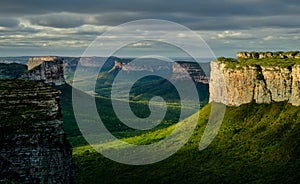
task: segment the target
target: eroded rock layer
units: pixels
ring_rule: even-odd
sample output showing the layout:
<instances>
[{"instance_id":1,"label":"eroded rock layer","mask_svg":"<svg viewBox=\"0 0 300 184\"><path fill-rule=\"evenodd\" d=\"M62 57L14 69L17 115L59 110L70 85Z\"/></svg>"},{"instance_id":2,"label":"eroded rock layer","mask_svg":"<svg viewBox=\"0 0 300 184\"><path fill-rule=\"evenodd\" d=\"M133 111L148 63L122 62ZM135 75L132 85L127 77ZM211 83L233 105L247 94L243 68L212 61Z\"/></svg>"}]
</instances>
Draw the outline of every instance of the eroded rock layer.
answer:
<instances>
[{"instance_id":1,"label":"eroded rock layer","mask_svg":"<svg viewBox=\"0 0 300 184\"><path fill-rule=\"evenodd\" d=\"M232 106L237 106L255 101L257 103L269 103L273 102L287 101L296 106L300 105L300 65L294 65L288 68L276 66L262 66L256 65L250 66L243 66L235 68L234 69L226 67L226 63L218 61L213 61L211 64L210 95L210 101L220 102L221 103Z\"/></svg>"},{"instance_id":2,"label":"eroded rock layer","mask_svg":"<svg viewBox=\"0 0 300 184\"><path fill-rule=\"evenodd\" d=\"M27 64L28 68L29 71L21 76L21 79L37 81L41 81L45 83L48 83L56 85L61 85L65 83L64 74L63 58L48 56L46 57L38 57L30 58Z\"/></svg>"},{"instance_id":3,"label":"eroded rock layer","mask_svg":"<svg viewBox=\"0 0 300 184\"><path fill-rule=\"evenodd\" d=\"M44 84L30 81L16 80L0 80L0 161L0 181L12 181L18 183L73 183L74 171L72 160L72 154L71 147L67 140L62 127L61 114L59 103L59 92Z\"/></svg>"}]
</instances>

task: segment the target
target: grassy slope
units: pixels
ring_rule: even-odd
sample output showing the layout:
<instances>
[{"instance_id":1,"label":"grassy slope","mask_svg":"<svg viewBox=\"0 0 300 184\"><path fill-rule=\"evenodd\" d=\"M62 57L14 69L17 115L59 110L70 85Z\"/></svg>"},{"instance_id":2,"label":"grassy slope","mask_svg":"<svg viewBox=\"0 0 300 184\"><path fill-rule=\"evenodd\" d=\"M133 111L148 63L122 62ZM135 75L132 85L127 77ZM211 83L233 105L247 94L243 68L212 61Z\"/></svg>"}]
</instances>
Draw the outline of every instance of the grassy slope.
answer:
<instances>
[{"instance_id":1,"label":"grassy slope","mask_svg":"<svg viewBox=\"0 0 300 184\"><path fill-rule=\"evenodd\" d=\"M56 88L62 92L60 97L61 97L62 112L64 125L64 129L70 142L71 142L72 146L85 145L86 141L82 138L81 133L78 127L73 113L72 100L72 87L68 85L63 85L61 86L56 86ZM95 98L100 116L102 120L105 124L108 129L116 136L120 137L127 137L141 134L146 132L144 131L137 131L128 127L121 122L116 116L113 110L111 103L109 99L97 97ZM176 104L169 103L168 106L168 110L165 118L161 124L155 129L159 129L167 127L177 122L179 117L180 107ZM133 102L130 104L133 111L140 117L144 117L150 114L150 111L147 103L139 102ZM77 91L82 94L80 95L88 96L88 98L92 98L85 93Z\"/></svg>"},{"instance_id":2,"label":"grassy slope","mask_svg":"<svg viewBox=\"0 0 300 184\"><path fill-rule=\"evenodd\" d=\"M210 146L202 152L198 151L199 142L210 112L210 105L208 105L200 111L200 118L197 128L188 143L174 155L167 159L158 163L144 166L130 166L113 162L97 153L89 146L75 147L73 151L73 157L77 166L76 175L78 183L243 183L247 182L254 183L296 183L300 178L300 149L299 145L300 135L300 107L294 107L283 101L282 103L273 103L269 105L265 104L259 105L253 103L240 106L241 107L227 107L226 114L221 129L218 135ZM139 144L148 144L167 135L172 129L172 125L170 128L162 129L155 132L151 132L145 135L132 138L127 138L127 141Z\"/></svg>"}]
</instances>

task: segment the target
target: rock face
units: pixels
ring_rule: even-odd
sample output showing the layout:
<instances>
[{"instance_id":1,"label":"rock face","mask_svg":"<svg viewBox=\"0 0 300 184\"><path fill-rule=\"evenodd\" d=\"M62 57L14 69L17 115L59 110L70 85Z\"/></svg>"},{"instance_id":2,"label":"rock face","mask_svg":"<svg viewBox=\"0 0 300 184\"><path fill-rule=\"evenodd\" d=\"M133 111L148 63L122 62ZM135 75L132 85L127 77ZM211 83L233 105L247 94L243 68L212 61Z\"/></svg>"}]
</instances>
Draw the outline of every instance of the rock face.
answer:
<instances>
[{"instance_id":1,"label":"rock face","mask_svg":"<svg viewBox=\"0 0 300 184\"><path fill-rule=\"evenodd\" d=\"M290 102L292 102L292 104L297 105L299 106L300 104L300 66L295 66L294 68L293 66L292 75L292 91L290 99Z\"/></svg>"},{"instance_id":2,"label":"rock face","mask_svg":"<svg viewBox=\"0 0 300 184\"><path fill-rule=\"evenodd\" d=\"M25 74L21 75L20 79L39 81L56 85L61 85L65 83L64 76L64 68L63 59L58 57L48 56L44 57L38 57L30 58L27 64L28 66L29 71Z\"/></svg>"},{"instance_id":3,"label":"rock face","mask_svg":"<svg viewBox=\"0 0 300 184\"><path fill-rule=\"evenodd\" d=\"M300 65L295 65L290 68L285 68L266 66L261 66L257 65L253 66L244 66L236 69L226 68L226 63L214 61L211 64L210 95L210 101L219 102L231 106L237 106L254 101L257 103L267 103L285 101L289 101L292 105L299 106L300 104Z\"/></svg>"},{"instance_id":4,"label":"rock face","mask_svg":"<svg viewBox=\"0 0 300 184\"><path fill-rule=\"evenodd\" d=\"M13 181L17 183L74 183L74 168L72 162L72 153L70 144L67 141L62 126L61 115L59 103L59 92L44 84L30 81L16 80L0 80L0 169L0 181Z\"/></svg>"},{"instance_id":5,"label":"rock face","mask_svg":"<svg viewBox=\"0 0 300 184\"><path fill-rule=\"evenodd\" d=\"M172 66L172 77L179 80L185 80L185 79L190 77L197 83L201 83L208 84L209 79L199 64L195 62L191 62L179 61L178 62L174 62Z\"/></svg>"},{"instance_id":6,"label":"rock face","mask_svg":"<svg viewBox=\"0 0 300 184\"><path fill-rule=\"evenodd\" d=\"M165 72L169 73L170 77L175 80L185 80L189 78L190 77L197 83L201 83L208 84L209 78L205 73L202 68L199 64L195 62L181 61L177 61L172 63L170 62L160 62L154 59L148 59L149 61L148 62L152 62L151 65L147 65L147 59L144 59L140 62L146 62L143 64L137 64L139 65L122 62L115 60L114 65L110 71L110 72L118 70L122 70L128 72L146 72L150 73L161 72Z\"/></svg>"},{"instance_id":7,"label":"rock face","mask_svg":"<svg viewBox=\"0 0 300 184\"><path fill-rule=\"evenodd\" d=\"M160 62L159 60L150 58L140 58L138 62L137 63L133 63L129 61L116 60L115 59L113 68L110 70L116 70L114 69L121 70L128 72L157 72L166 70L170 71L170 63L169 63L162 61Z\"/></svg>"},{"instance_id":8,"label":"rock face","mask_svg":"<svg viewBox=\"0 0 300 184\"><path fill-rule=\"evenodd\" d=\"M37 66L41 65L43 62L48 61L53 61L58 59L58 57L54 56L42 56L40 57L35 57L29 58L27 63L28 67L28 70L31 70Z\"/></svg>"}]
</instances>

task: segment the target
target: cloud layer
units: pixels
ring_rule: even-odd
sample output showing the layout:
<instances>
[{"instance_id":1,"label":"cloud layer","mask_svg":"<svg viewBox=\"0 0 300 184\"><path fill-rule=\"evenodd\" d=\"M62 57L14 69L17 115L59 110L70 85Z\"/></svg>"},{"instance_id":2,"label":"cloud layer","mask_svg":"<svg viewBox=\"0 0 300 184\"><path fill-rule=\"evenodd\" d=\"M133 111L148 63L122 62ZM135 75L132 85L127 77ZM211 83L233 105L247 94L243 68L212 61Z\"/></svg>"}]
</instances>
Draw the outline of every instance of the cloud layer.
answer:
<instances>
[{"instance_id":1,"label":"cloud layer","mask_svg":"<svg viewBox=\"0 0 300 184\"><path fill-rule=\"evenodd\" d=\"M4 56L11 55L41 55L51 53L62 55L80 55L89 44L100 34L114 26L130 21L141 19L161 19L173 21L182 24L199 33L212 48L216 55L234 55L235 52L241 50L299 50L300 40L300 4L298 0L246 0L242 1L238 0L230 0L224 1L212 0L208 1L190 0L186 1L178 0L168 1L170 2L154 0L150 1L133 0L129 1L119 0L104 0L100 1L94 0L83 1L79 0L72 0L63 1L53 0L49 1L31 0L24 1L20 0L0 2L0 54ZM145 45L141 44L137 44L146 49Z\"/></svg>"}]
</instances>

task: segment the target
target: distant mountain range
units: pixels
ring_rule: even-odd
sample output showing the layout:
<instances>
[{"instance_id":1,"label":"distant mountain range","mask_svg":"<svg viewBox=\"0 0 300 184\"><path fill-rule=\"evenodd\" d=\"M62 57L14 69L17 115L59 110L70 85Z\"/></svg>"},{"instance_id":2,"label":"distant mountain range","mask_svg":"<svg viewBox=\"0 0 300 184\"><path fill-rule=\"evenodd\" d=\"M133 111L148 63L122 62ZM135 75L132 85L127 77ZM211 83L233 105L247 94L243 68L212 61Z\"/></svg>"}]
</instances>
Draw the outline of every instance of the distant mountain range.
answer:
<instances>
[{"instance_id":1,"label":"distant mountain range","mask_svg":"<svg viewBox=\"0 0 300 184\"><path fill-rule=\"evenodd\" d=\"M133 99L138 100L148 99L154 95L163 96L169 100L178 99L178 95L174 86L167 80L172 80L181 83L191 78L195 83L199 92L201 101L208 101L208 87L210 68L210 63L199 63L188 61L179 61L171 62L162 60L158 58L120 58L112 56L107 58L103 57L68 57L46 56L41 56L37 57L17 57L1 58L3 62L12 64L2 64L0 68L0 78L20 78L21 74L26 73L25 78L23 74L21 78L46 81L57 84L61 84L65 81L72 85L74 77L75 71L80 65L79 70L85 75L76 78L76 83L82 86L87 85L87 81L93 80L94 76L90 74L98 74L96 88L89 89L88 87L82 87L83 91L105 97L110 97L112 84L115 82L115 78L122 70L123 76L118 84L118 89L122 94L122 87L129 85L129 81L136 80L136 82L132 87L132 91ZM139 80L136 78L142 74L147 77ZM157 77L157 75L163 76L165 77ZM56 63L58 60L63 62ZM29 72L26 71L28 66ZM54 62L48 62L52 60Z\"/></svg>"}]
</instances>

